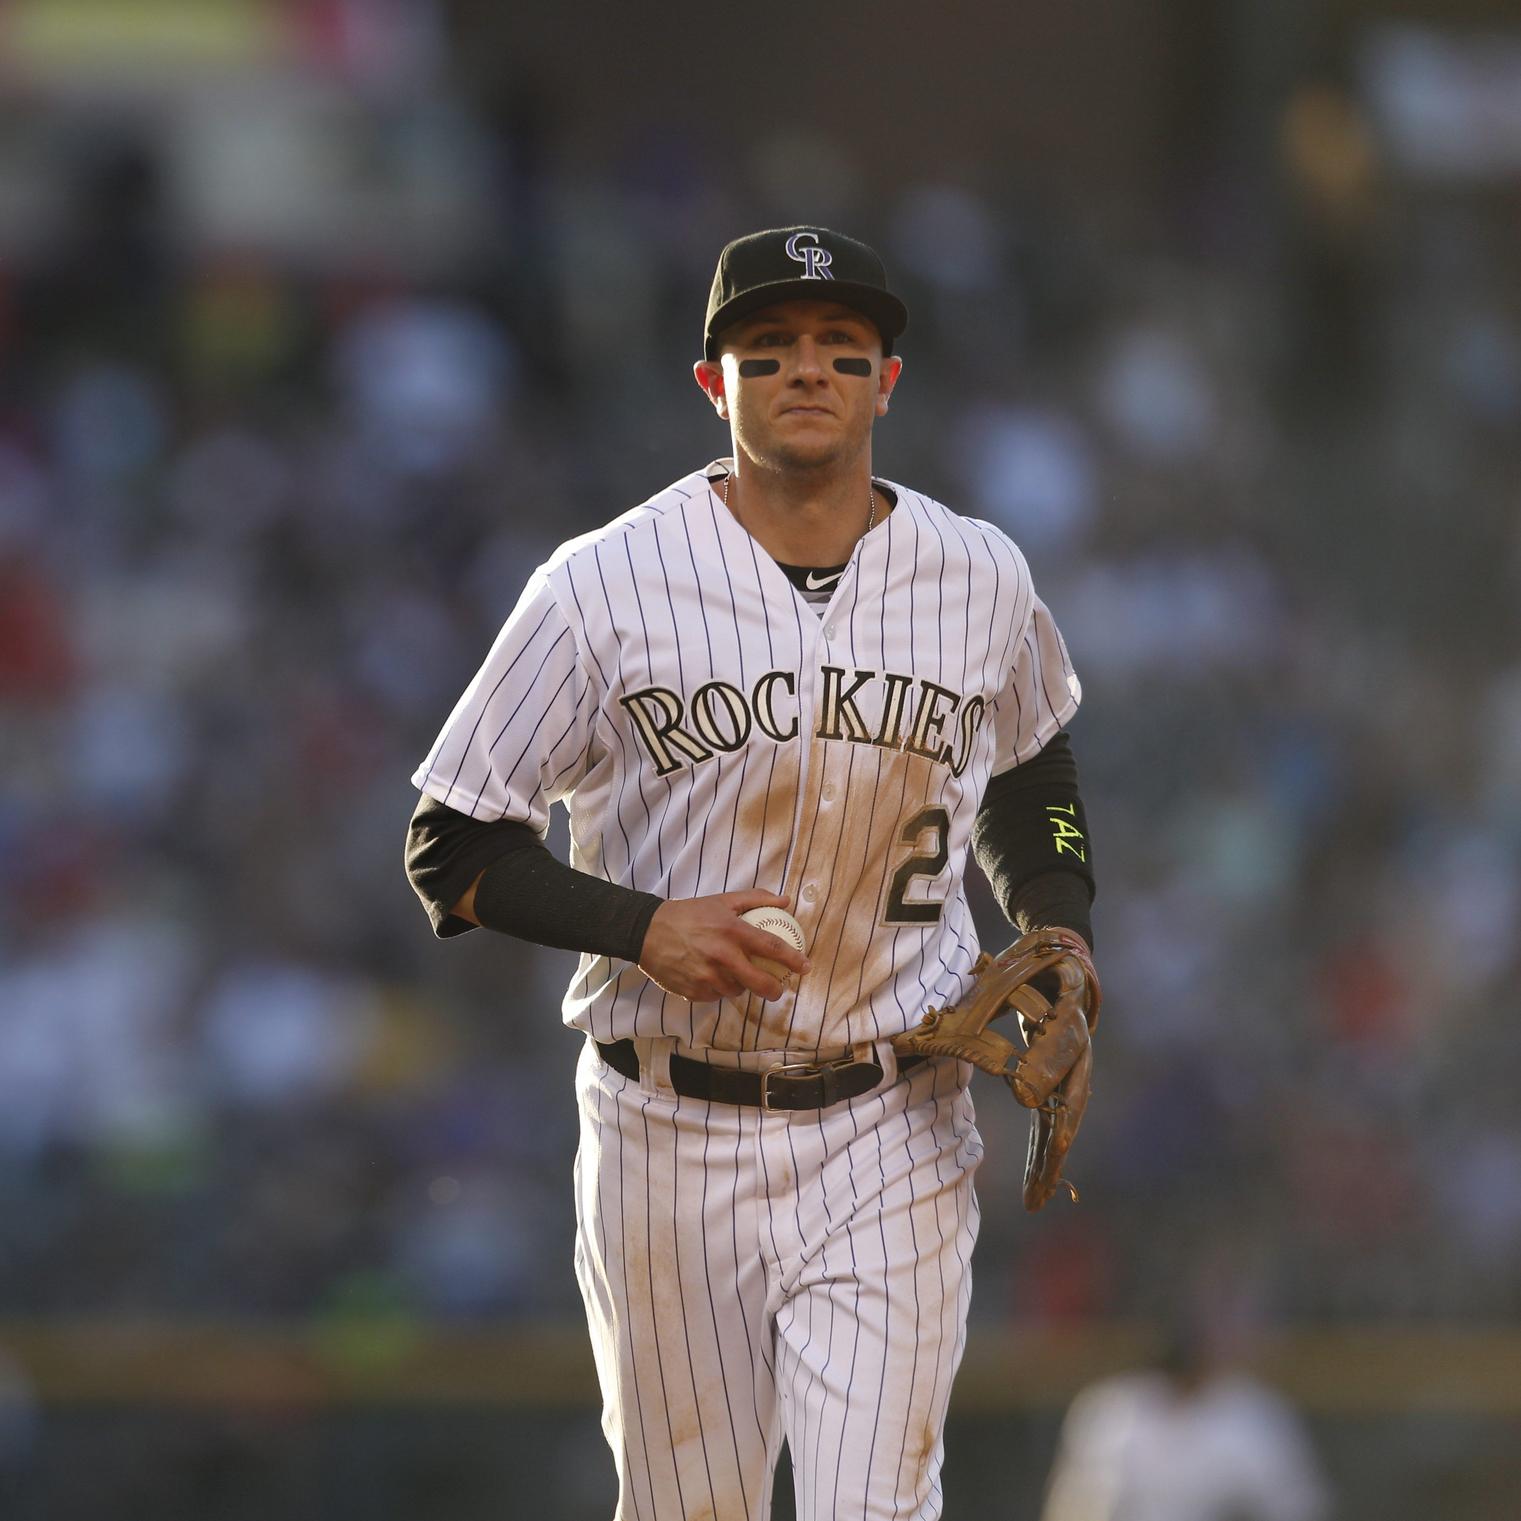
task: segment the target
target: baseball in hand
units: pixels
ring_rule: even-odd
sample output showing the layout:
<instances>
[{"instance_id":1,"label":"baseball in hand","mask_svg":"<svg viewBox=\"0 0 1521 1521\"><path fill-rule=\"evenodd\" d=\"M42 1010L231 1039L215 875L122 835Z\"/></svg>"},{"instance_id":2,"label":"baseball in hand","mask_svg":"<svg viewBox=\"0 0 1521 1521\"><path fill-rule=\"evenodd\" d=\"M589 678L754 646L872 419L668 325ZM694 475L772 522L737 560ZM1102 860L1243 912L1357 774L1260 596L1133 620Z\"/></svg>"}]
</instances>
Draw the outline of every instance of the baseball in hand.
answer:
<instances>
[{"instance_id":1,"label":"baseball in hand","mask_svg":"<svg viewBox=\"0 0 1521 1521\"><path fill-rule=\"evenodd\" d=\"M801 952L804 948L804 936L800 924L788 911L776 907L757 907L744 912L739 917L750 924L788 942ZM792 970L778 962L762 956L751 956L754 965L785 982L794 977Z\"/></svg>"}]
</instances>

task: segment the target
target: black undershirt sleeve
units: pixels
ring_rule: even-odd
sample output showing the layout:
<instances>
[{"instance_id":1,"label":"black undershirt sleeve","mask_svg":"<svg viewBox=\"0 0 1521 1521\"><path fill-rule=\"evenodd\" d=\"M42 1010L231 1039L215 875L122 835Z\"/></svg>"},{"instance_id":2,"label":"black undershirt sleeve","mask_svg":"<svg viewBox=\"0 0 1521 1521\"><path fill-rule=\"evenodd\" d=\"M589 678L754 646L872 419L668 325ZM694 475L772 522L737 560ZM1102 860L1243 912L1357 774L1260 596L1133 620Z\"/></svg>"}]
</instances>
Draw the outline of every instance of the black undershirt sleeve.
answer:
<instances>
[{"instance_id":1,"label":"black undershirt sleeve","mask_svg":"<svg viewBox=\"0 0 1521 1521\"><path fill-rule=\"evenodd\" d=\"M405 854L407 875L440 938L461 934L475 927L450 911L480 875L473 908L482 926L547 946L638 962L649 920L664 900L655 895L620 886L572 868L553 854L530 825L515 821L479 821L423 795L409 824Z\"/></svg>"},{"instance_id":2,"label":"black undershirt sleeve","mask_svg":"<svg viewBox=\"0 0 1521 1521\"><path fill-rule=\"evenodd\" d=\"M972 832L973 853L1006 916L1023 934L1036 927L1059 926L1076 930L1092 948L1091 905L1095 890L1087 822L1078 787L1078 775L1068 736L1064 731L1053 738L1035 757L989 780Z\"/></svg>"}]
</instances>

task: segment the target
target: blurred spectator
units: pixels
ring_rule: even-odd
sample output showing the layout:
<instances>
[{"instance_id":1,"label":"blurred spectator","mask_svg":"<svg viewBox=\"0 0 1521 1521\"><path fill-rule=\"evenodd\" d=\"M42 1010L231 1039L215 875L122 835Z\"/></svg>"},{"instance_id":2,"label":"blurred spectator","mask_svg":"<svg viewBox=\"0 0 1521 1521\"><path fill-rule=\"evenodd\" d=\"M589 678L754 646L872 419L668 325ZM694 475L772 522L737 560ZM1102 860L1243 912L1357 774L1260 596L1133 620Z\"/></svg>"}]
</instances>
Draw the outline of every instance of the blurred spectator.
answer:
<instances>
[{"instance_id":1,"label":"blurred spectator","mask_svg":"<svg viewBox=\"0 0 1521 1521\"><path fill-rule=\"evenodd\" d=\"M1359 403L1375 376L1377 298L1379 293L1380 165L1376 141L1359 101L1338 80L1316 79L1303 84L1290 99L1281 124L1280 149L1289 198L1289 261L1293 295L1285 402L1294 407L1317 407L1325 415Z\"/></svg>"},{"instance_id":2,"label":"blurred spectator","mask_svg":"<svg viewBox=\"0 0 1521 1521\"><path fill-rule=\"evenodd\" d=\"M1195 1325L1175 1325L1156 1367L1101 1380L1077 1396L1064 1423L1041 1521L1320 1521L1329 1515L1329 1498L1315 1458L1291 1405L1245 1370L1233 1367L1210 1333Z\"/></svg>"},{"instance_id":3,"label":"blurred spectator","mask_svg":"<svg viewBox=\"0 0 1521 1521\"><path fill-rule=\"evenodd\" d=\"M508 399L515 372L511 342L478 311L464 304L437 300L407 299L381 305L357 317L335 345L335 369L366 449L382 454L403 474L432 474L447 470L483 446Z\"/></svg>"},{"instance_id":4,"label":"blurred spectator","mask_svg":"<svg viewBox=\"0 0 1521 1521\"><path fill-rule=\"evenodd\" d=\"M958 464L965 494L964 512L999 525L1028 551L1056 554L1073 550L1095 518L1098 471L1091 446L1074 419L1048 409L988 402L968 408L958 430Z\"/></svg>"},{"instance_id":5,"label":"blurred spectator","mask_svg":"<svg viewBox=\"0 0 1521 1521\"><path fill-rule=\"evenodd\" d=\"M0 1347L0 1498L9 1510L19 1499L21 1484L32 1468L39 1442L41 1419L33 1383L26 1370L4 1347Z\"/></svg>"}]
</instances>

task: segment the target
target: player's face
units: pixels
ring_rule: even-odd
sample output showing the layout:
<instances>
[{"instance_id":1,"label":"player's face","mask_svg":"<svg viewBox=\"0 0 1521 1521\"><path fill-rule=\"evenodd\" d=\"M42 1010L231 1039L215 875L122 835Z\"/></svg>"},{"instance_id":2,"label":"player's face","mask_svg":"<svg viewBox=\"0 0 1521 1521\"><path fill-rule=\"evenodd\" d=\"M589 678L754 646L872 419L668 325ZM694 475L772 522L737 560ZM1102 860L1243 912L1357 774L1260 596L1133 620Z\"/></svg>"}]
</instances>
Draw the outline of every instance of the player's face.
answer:
<instances>
[{"instance_id":1,"label":"player's face","mask_svg":"<svg viewBox=\"0 0 1521 1521\"><path fill-rule=\"evenodd\" d=\"M884 412L902 364L896 357L883 357L879 332L870 320L850 308L835 303L806 300L778 304L744 318L724 333L718 363L700 362L696 376L721 415L730 421L737 446L749 457L775 470L823 469L854 458L866 451L875 417Z\"/></svg>"}]
</instances>

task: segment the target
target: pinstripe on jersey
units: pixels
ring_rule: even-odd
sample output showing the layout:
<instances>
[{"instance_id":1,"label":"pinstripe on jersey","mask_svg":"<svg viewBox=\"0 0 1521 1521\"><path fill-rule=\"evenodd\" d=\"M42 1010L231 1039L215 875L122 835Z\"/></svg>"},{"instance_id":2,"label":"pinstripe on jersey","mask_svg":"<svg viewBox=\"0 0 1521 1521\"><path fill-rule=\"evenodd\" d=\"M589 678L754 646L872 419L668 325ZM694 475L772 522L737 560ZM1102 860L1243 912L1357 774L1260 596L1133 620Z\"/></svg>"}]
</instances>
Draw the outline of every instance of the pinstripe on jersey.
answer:
<instances>
[{"instance_id":1,"label":"pinstripe on jersey","mask_svg":"<svg viewBox=\"0 0 1521 1521\"><path fill-rule=\"evenodd\" d=\"M959 997L978 948L961 881L972 821L987 777L1034 755L1073 715L1081 694L1058 629L1035 594L1021 553L1000 531L890 482L898 506L858 544L821 617L726 510L711 487L722 462L683 479L602 529L565 544L535 575L413 781L432 797L475 818L524 820L543 832L553 801L568 802L575 867L665 897L687 897L757 886L791 896L816 970L783 999L689 1003L664 992L632 965L584 955L565 1000L566 1021L599 1039L674 1035L693 1048L832 1048L908 1029L926 1006Z\"/></svg>"}]
</instances>

